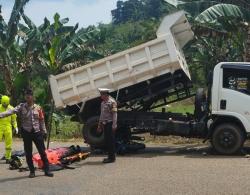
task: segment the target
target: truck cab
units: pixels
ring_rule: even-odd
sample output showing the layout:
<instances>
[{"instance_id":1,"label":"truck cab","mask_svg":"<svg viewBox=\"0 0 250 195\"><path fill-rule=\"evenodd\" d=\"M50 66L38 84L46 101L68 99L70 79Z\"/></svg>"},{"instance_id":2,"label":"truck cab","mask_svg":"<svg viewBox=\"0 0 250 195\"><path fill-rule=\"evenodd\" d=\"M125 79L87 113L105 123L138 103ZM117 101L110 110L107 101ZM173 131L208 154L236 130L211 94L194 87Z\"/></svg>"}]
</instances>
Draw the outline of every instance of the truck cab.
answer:
<instances>
[{"instance_id":1,"label":"truck cab","mask_svg":"<svg viewBox=\"0 0 250 195\"><path fill-rule=\"evenodd\" d=\"M234 153L241 148L250 131L250 67L250 63L242 62L222 62L215 66L213 74L213 81L211 90L212 94L211 99L211 115L210 117L213 121L209 127L211 136L211 140L214 147L219 153L228 154Z\"/></svg>"}]
</instances>

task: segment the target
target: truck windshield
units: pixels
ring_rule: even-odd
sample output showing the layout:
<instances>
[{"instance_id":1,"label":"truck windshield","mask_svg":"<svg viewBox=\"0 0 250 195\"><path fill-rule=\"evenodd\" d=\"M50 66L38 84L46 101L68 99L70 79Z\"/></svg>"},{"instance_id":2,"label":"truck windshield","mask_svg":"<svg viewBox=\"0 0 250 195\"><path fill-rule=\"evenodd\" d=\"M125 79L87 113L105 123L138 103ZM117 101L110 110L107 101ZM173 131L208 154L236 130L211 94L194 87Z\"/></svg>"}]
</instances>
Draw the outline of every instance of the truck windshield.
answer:
<instances>
[{"instance_id":1,"label":"truck windshield","mask_svg":"<svg viewBox=\"0 0 250 195\"><path fill-rule=\"evenodd\" d=\"M240 92L246 94L250 95L250 70L239 69L231 68L224 68L223 71L223 88L225 88L235 90Z\"/></svg>"}]
</instances>

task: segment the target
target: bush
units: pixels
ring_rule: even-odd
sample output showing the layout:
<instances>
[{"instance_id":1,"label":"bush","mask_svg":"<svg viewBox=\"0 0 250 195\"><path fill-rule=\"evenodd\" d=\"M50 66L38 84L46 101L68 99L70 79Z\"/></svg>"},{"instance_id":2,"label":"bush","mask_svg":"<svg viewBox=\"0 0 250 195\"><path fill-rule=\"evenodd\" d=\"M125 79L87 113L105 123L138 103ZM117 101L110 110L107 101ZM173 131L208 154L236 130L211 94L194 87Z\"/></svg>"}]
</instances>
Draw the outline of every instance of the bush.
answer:
<instances>
[{"instance_id":1,"label":"bush","mask_svg":"<svg viewBox=\"0 0 250 195\"><path fill-rule=\"evenodd\" d=\"M53 118L52 126L51 137L53 139L58 139L62 140L69 139L75 139L82 138L82 132L81 132L83 125L77 122L74 122L69 119L72 117L68 116L64 116L66 117L61 121L59 123Z\"/></svg>"}]
</instances>

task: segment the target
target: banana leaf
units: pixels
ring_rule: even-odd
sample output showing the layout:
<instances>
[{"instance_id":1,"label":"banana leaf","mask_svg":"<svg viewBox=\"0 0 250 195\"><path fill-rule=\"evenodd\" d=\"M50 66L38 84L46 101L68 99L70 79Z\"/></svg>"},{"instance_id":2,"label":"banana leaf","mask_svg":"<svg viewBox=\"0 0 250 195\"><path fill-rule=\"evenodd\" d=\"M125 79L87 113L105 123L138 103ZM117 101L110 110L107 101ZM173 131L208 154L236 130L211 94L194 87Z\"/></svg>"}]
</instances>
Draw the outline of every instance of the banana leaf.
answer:
<instances>
[{"instance_id":1,"label":"banana leaf","mask_svg":"<svg viewBox=\"0 0 250 195\"><path fill-rule=\"evenodd\" d=\"M209 8L200 14L195 18L195 21L197 21L201 23L215 23L219 20L218 19L223 17L226 18L230 19L231 18L237 18L242 20L243 21L250 21L250 10L248 10L238 6L230 4L217 4L219 5L215 5Z\"/></svg>"}]
</instances>

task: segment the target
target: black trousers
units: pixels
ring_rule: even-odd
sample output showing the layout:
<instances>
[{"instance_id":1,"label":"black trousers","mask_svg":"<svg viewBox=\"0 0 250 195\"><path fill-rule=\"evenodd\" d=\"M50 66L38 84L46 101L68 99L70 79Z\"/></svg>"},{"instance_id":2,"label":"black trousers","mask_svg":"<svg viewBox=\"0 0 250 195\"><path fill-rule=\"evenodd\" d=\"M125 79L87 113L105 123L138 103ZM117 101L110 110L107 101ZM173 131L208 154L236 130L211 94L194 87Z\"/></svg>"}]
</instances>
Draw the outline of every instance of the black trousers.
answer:
<instances>
[{"instance_id":1,"label":"black trousers","mask_svg":"<svg viewBox=\"0 0 250 195\"><path fill-rule=\"evenodd\" d=\"M38 151L43 162L44 166L43 168L45 172L48 171L49 171L49 164L46 153L45 152L45 146L43 136L44 135L40 132L28 132L22 129L22 136L24 144L24 149L26 157L26 161L30 170L30 172L34 172L35 170L34 165L32 159L32 152L33 150L32 145L32 141L34 142Z\"/></svg>"},{"instance_id":2,"label":"black trousers","mask_svg":"<svg viewBox=\"0 0 250 195\"><path fill-rule=\"evenodd\" d=\"M112 122L110 122L104 125L104 134L106 149L108 153L108 158L111 159L115 159L115 134L112 129Z\"/></svg>"}]
</instances>

